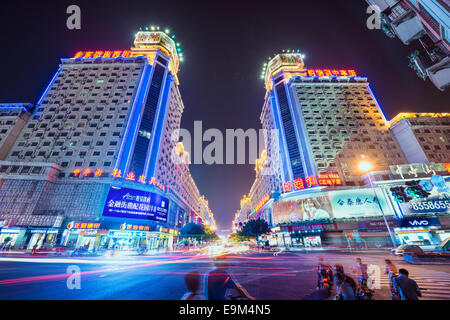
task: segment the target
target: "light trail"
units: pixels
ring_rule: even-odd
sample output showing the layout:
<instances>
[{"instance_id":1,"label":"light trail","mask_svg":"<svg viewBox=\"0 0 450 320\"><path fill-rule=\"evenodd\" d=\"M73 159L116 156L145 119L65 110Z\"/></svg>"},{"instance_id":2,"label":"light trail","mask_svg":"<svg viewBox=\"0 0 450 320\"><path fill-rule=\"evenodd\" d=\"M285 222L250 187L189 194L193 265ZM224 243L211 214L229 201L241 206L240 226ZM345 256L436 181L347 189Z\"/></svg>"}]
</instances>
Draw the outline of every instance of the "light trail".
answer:
<instances>
[{"instance_id":1,"label":"light trail","mask_svg":"<svg viewBox=\"0 0 450 320\"><path fill-rule=\"evenodd\" d=\"M164 261L160 261L149 263L140 264L129 266L116 267L107 269L100 269L88 271L84 271L79 273L80 276L92 275L101 273L128 270L169 264L184 263L194 260L209 259L222 255L225 255L229 253L223 253L215 255L191 256L183 256L184 258L177 257L178 259ZM0 285L9 285L20 284L30 282L45 281L49 281L61 279L69 277L73 273L63 273L59 274L55 274L39 276L35 276L0 280ZM68 259L71 261L76 261L73 263L79 263L81 260L75 260ZM58 262L61 263L61 260L58 259Z\"/></svg>"}]
</instances>

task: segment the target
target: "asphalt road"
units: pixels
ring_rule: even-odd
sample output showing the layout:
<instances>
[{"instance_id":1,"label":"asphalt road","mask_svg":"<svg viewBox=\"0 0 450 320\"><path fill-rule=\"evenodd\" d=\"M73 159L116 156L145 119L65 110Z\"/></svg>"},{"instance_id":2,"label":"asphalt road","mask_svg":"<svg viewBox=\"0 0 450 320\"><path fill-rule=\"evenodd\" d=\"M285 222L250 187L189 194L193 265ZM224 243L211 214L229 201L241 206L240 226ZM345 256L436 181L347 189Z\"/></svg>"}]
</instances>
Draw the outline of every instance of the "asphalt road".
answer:
<instances>
[{"instance_id":1,"label":"asphalt road","mask_svg":"<svg viewBox=\"0 0 450 320\"><path fill-rule=\"evenodd\" d=\"M132 300L179 300L186 291L184 276L188 271L208 272L213 266L214 255L207 252L162 254L155 256L107 258L103 257L89 258L13 257L0 256L0 299L42 299L46 300L59 299L85 299L92 300L109 299ZM384 258L390 258L399 267L405 267L423 290L424 299L439 299L450 300L450 269L448 264L411 265L387 253L347 252L300 252L262 253L249 251L232 253L228 257L229 265L228 271L258 300L278 300L325 299L315 292L316 276L314 268L320 255L330 264L341 263L347 273L351 274L351 267L355 262L356 257L361 257L374 271L375 276L379 267L379 285L375 292L375 299L390 299L387 284L387 277L384 273ZM66 282L71 274L67 270L71 266L81 270L80 289L69 289Z\"/></svg>"}]
</instances>

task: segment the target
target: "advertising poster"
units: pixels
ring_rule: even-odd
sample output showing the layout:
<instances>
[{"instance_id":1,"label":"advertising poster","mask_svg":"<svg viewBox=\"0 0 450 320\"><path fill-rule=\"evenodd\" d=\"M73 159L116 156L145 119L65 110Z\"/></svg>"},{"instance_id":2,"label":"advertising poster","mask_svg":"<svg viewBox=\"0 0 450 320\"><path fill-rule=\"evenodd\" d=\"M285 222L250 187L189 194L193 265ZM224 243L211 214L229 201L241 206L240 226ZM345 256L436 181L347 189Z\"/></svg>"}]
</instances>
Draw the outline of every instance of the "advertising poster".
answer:
<instances>
[{"instance_id":1,"label":"advertising poster","mask_svg":"<svg viewBox=\"0 0 450 320\"><path fill-rule=\"evenodd\" d=\"M109 191L103 212L103 216L110 217L152 220L156 221L167 222L169 200L155 193L150 192L119 187L111 187Z\"/></svg>"},{"instance_id":2,"label":"advertising poster","mask_svg":"<svg viewBox=\"0 0 450 320\"><path fill-rule=\"evenodd\" d=\"M359 217L382 216L380 205L385 215L392 214L389 209L381 193L379 192L375 193L373 189L358 189L356 190L350 190L329 192L330 201L334 214L335 218L350 218Z\"/></svg>"},{"instance_id":3,"label":"advertising poster","mask_svg":"<svg viewBox=\"0 0 450 320\"><path fill-rule=\"evenodd\" d=\"M184 223L185 215L185 210L177 206L177 227L179 228L183 227Z\"/></svg>"},{"instance_id":4,"label":"advertising poster","mask_svg":"<svg viewBox=\"0 0 450 320\"><path fill-rule=\"evenodd\" d=\"M399 203L402 212L404 216L414 215L418 214L429 213L450 213L450 182L446 182L442 176L435 175L430 179L421 180L420 184L424 190L431 194L426 198L420 198L414 199L407 203Z\"/></svg>"},{"instance_id":5,"label":"advertising poster","mask_svg":"<svg viewBox=\"0 0 450 320\"><path fill-rule=\"evenodd\" d=\"M309 221L333 218L333 215L328 197L323 195L318 196L316 195L309 195L307 196L303 196L290 198L278 201L273 204L273 223L275 224L293 222Z\"/></svg>"}]
</instances>

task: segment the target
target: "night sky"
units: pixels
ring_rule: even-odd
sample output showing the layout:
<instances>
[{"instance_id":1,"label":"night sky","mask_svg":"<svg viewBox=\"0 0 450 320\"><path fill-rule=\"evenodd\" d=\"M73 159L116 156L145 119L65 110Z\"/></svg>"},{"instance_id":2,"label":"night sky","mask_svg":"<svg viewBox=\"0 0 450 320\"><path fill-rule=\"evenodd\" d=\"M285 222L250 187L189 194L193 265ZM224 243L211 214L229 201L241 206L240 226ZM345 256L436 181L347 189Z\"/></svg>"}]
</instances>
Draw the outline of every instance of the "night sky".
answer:
<instances>
[{"instance_id":1,"label":"night sky","mask_svg":"<svg viewBox=\"0 0 450 320\"><path fill-rule=\"evenodd\" d=\"M305 64L311 68L353 68L360 74L368 77L372 88L388 119L400 112L449 112L450 91L442 93L428 81L422 82L408 66L407 55L413 50L396 39L388 39L381 30L367 30L366 25L366 2L362 0L303 0L278 2L248 1L136 1L29 1L31 2L13 1L4 2L0 13L1 51L0 102L29 102L36 103L57 68L60 57L70 57L79 50L130 49L134 34L138 29L152 24L171 29L182 46L185 58L179 73L181 92L185 107L181 127L192 130L194 120L203 120L203 129L217 128L224 132L226 128L260 129L259 117L265 94L263 83L259 78L261 67L268 57L283 49L298 49L306 55ZM230 228L233 215L238 208L241 197L249 191L254 179L253 165L191 165L191 172L201 192L206 195L221 230ZM81 30L67 30L66 25L66 7L75 3L81 7Z\"/></svg>"}]
</instances>

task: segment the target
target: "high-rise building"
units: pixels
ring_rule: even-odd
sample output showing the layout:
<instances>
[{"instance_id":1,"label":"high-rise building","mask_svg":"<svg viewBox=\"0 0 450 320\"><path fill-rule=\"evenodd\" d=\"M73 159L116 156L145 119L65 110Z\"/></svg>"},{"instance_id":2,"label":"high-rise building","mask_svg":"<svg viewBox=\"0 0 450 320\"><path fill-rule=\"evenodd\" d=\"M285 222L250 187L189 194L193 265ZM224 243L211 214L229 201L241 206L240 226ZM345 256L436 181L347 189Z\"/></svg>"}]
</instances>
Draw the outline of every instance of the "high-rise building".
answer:
<instances>
[{"instance_id":1,"label":"high-rise building","mask_svg":"<svg viewBox=\"0 0 450 320\"><path fill-rule=\"evenodd\" d=\"M16 141L22 130L30 118L33 106L32 104L28 103L8 103L4 104L0 104L0 127L1 125L0 134L0 160L5 160L11 149Z\"/></svg>"},{"instance_id":2,"label":"high-rise building","mask_svg":"<svg viewBox=\"0 0 450 320\"><path fill-rule=\"evenodd\" d=\"M450 113L400 113L390 121L390 127L405 155L409 163L428 163L432 162L439 163L446 163L450 162Z\"/></svg>"},{"instance_id":3,"label":"high-rise building","mask_svg":"<svg viewBox=\"0 0 450 320\"><path fill-rule=\"evenodd\" d=\"M450 84L450 31L449 16L450 6L448 1L444 0L366 0L368 4L373 5L378 7L381 14L381 22L380 27L389 37L393 38L396 36L406 45L410 45L412 49L410 56L410 66L417 72L418 76L424 79L429 78L438 89L443 90Z\"/></svg>"},{"instance_id":4,"label":"high-rise building","mask_svg":"<svg viewBox=\"0 0 450 320\"><path fill-rule=\"evenodd\" d=\"M179 90L177 74L182 56L181 48L169 34L157 30L136 32L133 48L129 50L79 51L71 58L63 58L58 69L37 104L30 120L21 133L5 162L0 163L1 196L0 219L7 219L23 233L18 244L34 245L38 238L26 239L31 226L64 228L65 222L82 221L91 226L100 221L101 228L110 232L101 239L91 241L89 245L95 245L131 242L136 246L147 235L139 234L138 240L134 234L110 233L125 224L133 230L149 232L180 228L187 222L193 220L211 224L215 223L207 202L200 194L190 173L188 165L177 161L176 150L178 139L175 130L180 128L181 116L184 108ZM66 246L72 242L71 230L64 230L63 242ZM148 247L160 246L167 239L164 235L161 241L146 242ZM83 243L83 237L75 241L75 247ZM16 174L11 175L13 167L17 167ZM173 229L170 234L172 240L175 233ZM37 201L31 201L25 197L31 197Z\"/></svg>"},{"instance_id":5,"label":"high-rise building","mask_svg":"<svg viewBox=\"0 0 450 320\"><path fill-rule=\"evenodd\" d=\"M343 185L363 185L359 165L362 157L370 160L375 171L388 169L389 165L407 163L403 153L391 132L382 110L373 94L366 77L358 76L354 70L319 69L308 69L304 66L303 57L300 53L286 53L277 55L266 64L264 77L267 93L261 119L264 130L277 129L279 133L280 167L281 181L292 181L298 178L328 174L338 174ZM273 157L268 147L268 158Z\"/></svg>"}]
</instances>

